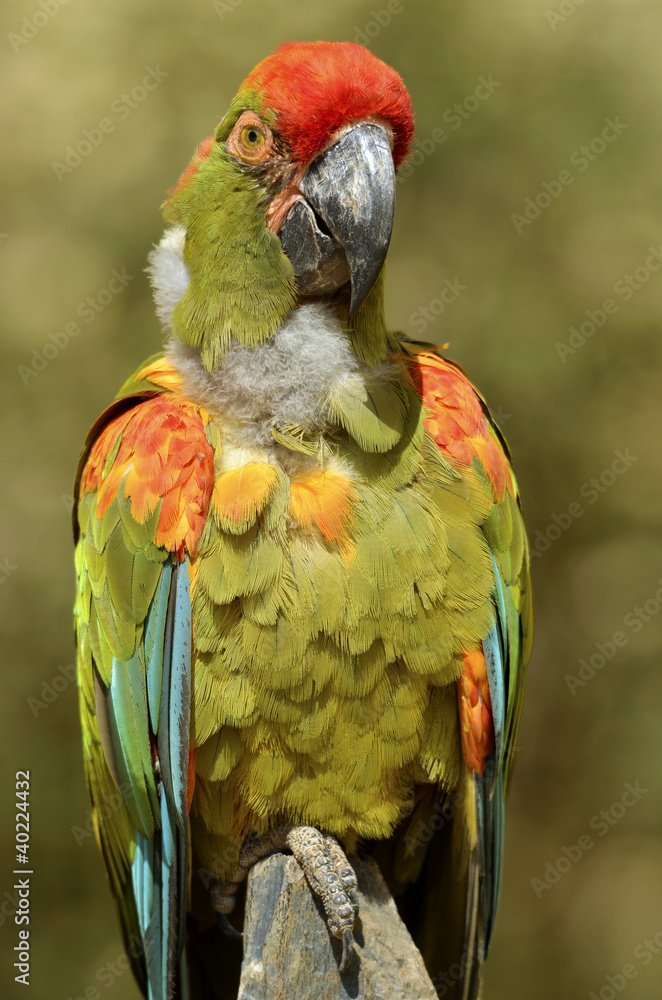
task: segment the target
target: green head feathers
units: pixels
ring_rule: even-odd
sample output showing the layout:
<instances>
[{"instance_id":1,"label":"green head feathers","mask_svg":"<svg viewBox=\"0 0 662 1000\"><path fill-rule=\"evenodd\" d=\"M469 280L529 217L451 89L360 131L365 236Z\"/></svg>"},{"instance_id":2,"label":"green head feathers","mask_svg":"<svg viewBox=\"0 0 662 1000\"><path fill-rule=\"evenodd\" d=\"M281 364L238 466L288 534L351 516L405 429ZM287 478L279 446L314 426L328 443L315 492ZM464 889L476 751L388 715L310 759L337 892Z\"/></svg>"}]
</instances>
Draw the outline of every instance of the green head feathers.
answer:
<instances>
[{"instance_id":1,"label":"green head feathers","mask_svg":"<svg viewBox=\"0 0 662 1000\"><path fill-rule=\"evenodd\" d=\"M214 135L200 147L190 167L166 204L165 217L169 222L183 226L186 231L183 258L190 277L190 284L170 315L173 333L186 345L200 348L203 363L210 370L219 364L233 337L246 345L257 346L272 336L296 302L296 285L293 267L283 252L278 237L266 228L267 194L263 179L254 171L244 169L228 152L224 141L241 111L234 106Z\"/></svg>"}]
</instances>

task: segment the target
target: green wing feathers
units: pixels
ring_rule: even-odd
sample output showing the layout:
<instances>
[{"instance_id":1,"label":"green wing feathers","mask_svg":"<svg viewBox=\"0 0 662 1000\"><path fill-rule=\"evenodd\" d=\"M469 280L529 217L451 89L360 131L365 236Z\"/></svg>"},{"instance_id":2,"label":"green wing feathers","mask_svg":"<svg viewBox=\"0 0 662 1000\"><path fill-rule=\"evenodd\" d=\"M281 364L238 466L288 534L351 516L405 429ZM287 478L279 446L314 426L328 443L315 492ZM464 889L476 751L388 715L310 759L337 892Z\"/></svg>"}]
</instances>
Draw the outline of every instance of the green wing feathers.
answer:
<instances>
[{"instance_id":1,"label":"green wing feathers","mask_svg":"<svg viewBox=\"0 0 662 1000\"><path fill-rule=\"evenodd\" d=\"M126 940L140 943L137 974L152 1000L165 1000L169 982L174 982L183 945L183 925L173 900L180 898L179 913L185 914L188 872L188 802L191 630L189 551L195 551L213 484L213 459L198 410L153 396L114 406L100 424L83 457L77 497L77 569L79 586L76 605L78 669L85 766L94 827L118 903Z\"/></svg>"}]
</instances>

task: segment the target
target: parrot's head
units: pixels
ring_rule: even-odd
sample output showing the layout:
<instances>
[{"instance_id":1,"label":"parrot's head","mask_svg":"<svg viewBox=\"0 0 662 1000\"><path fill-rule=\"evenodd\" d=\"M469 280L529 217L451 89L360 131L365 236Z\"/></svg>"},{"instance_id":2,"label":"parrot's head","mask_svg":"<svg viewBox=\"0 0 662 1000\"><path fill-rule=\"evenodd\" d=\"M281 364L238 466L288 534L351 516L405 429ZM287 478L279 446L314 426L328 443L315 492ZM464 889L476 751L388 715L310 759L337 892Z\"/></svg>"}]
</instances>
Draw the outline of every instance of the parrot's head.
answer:
<instances>
[{"instance_id":1,"label":"parrot's head","mask_svg":"<svg viewBox=\"0 0 662 1000\"><path fill-rule=\"evenodd\" d=\"M284 44L259 64L246 79L213 136L203 141L164 205L166 217L172 226L150 260L160 318L181 342L200 349L204 364L210 370L220 363L233 338L249 346L268 341L293 307L316 298L328 299L343 316L364 359L374 364L382 360L386 345L369 344L369 329L383 324L381 276L391 234L395 201L395 169L405 157L414 129L410 97L398 73L356 43L317 42Z\"/></svg>"}]
</instances>

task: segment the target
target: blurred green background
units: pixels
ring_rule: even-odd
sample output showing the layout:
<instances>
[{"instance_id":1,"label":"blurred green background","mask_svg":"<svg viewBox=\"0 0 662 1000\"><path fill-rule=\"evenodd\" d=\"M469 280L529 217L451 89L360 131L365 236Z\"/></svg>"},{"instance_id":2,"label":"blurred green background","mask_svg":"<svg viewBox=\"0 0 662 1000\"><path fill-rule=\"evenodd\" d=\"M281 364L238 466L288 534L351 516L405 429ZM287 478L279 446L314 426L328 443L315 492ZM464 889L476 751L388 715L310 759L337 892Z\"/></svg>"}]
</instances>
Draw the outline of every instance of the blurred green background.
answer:
<instances>
[{"instance_id":1,"label":"blurred green background","mask_svg":"<svg viewBox=\"0 0 662 1000\"><path fill-rule=\"evenodd\" d=\"M3 145L0 257L3 315L0 613L4 667L1 706L0 995L23 996L10 965L18 934L12 918L14 774L30 768L32 785L31 1000L77 999L93 984L107 1000L139 996L123 961L114 910L88 823L79 746L71 624L73 576L69 512L77 455L90 424L141 360L159 347L161 337L143 270L147 252L163 230L158 206L201 139L213 130L247 71L279 42L292 39L362 40L401 73L413 97L419 142L401 183L389 267L387 307L392 326L449 347L493 406L512 447L533 541L537 634L509 815L501 909L487 970L487 1000L627 995L628 1000L659 1000L662 971L662 818L661 531L662 342L659 319L662 206L662 9L657 0L455 0L337 0L333 3L193 0L185 4L155 0L5 0L0 81ZM441 313L439 295L447 279L461 292ZM114 269L128 276L120 294L105 293ZM100 142L68 155L85 137L84 129ZM136 90L151 69L150 90Z\"/></svg>"}]
</instances>

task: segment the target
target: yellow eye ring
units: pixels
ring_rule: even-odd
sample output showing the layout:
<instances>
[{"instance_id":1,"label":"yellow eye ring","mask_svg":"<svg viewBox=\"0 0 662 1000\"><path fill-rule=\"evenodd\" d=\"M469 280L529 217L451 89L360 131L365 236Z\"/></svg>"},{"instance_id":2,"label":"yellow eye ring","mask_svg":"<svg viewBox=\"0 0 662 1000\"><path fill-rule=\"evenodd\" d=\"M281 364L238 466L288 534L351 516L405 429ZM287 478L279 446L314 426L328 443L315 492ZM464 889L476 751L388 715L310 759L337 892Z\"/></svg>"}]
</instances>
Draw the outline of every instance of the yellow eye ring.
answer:
<instances>
[{"instance_id":1,"label":"yellow eye ring","mask_svg":"<svg viewBox=\"0 0 662 1000\"><path fill-rule=\"evenodd\" d=\"M241 132L241 144L247 149L252 150L256 150L265 144L265 137L262 131L255 125L248 125L243 128Z\"/></svg>"},{"instance_id":2,"label":"yellow eye ring","mask_svg":"<svg viewBox=\"0 0 662 1000\"><path fill-rule=\"evenodd\" d=\"M262 123L254 112L247 110L240 117L227 140L227 149L230 154L245 163L251 165L259 165L266 161L271 155L273 148L273 136L268 125Z\"/></svg>"}]
</instances>

